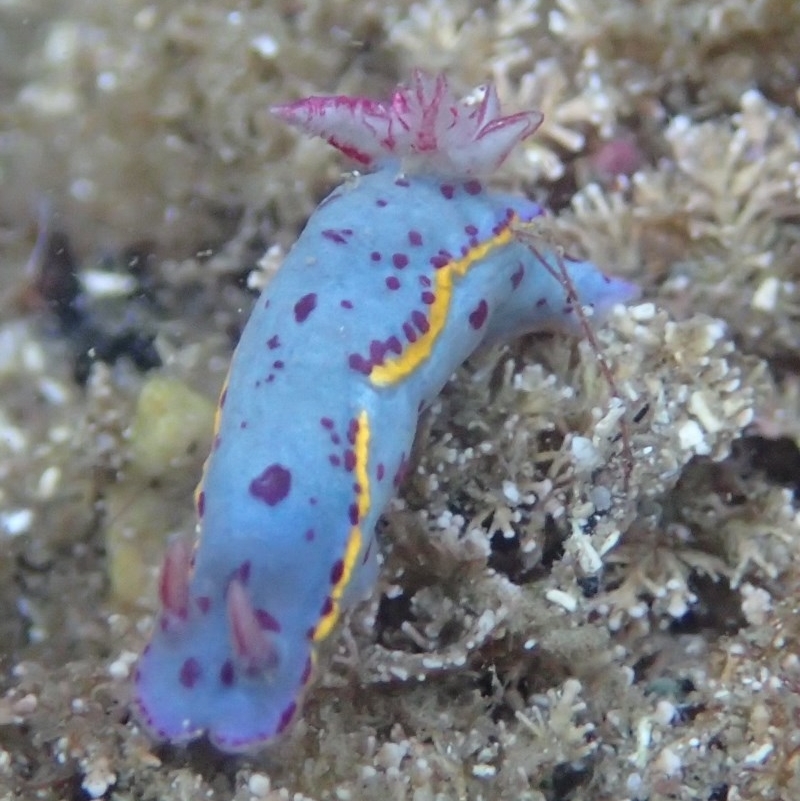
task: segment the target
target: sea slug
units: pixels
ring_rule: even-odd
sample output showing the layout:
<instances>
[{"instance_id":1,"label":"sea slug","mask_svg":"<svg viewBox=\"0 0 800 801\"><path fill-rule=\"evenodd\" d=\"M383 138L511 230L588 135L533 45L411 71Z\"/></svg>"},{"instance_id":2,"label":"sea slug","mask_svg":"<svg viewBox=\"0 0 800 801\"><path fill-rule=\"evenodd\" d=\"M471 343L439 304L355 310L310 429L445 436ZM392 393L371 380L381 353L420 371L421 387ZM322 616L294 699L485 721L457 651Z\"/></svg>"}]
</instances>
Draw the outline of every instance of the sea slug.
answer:
<instances>
[{"instance_id":1,"label":"sea slug","mask_svg":"<svg viewBox=\"0 0 800 801\"><path fill-rule=\"evenodd\" d=\"M313 97L273 109L279 117L331 143L371 172L353 175L322 202L253 310L237 349L219 402L214 445L195 496L201 534L195 551L182 539L168 546L160 583L161 613L135 672L135 709L142 724L156 739L183 742L205 733L223 751L253 750L283 732L296 716L314 668L316 645L331 634L345 607L369 593L377 577L375 523L406 471L419 411L436 396L456 367L477 347L540 328L580 333L579 315L558 274L554 250L532 251L515 233L515 227L544 213L529 199L489 192L484 181L518 141L535 131L542 117L533 111L501 116L496 92L490 85L476 103L454 99L445 79L416 72L410 86L398 88L389 103L349 97ZM593 306L596 316L637 294L632 284L606 276L588 262L569 259L563 263L580 305Z\"/></svg>"}]
</instances>

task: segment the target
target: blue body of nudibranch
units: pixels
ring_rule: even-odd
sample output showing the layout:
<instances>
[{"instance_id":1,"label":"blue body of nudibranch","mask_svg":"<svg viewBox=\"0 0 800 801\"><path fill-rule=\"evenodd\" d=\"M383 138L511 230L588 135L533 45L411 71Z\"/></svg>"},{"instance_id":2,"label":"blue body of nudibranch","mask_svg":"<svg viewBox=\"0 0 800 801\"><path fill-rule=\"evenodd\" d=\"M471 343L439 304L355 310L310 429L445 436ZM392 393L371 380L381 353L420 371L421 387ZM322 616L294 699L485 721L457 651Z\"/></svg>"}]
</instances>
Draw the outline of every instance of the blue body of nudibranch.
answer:
<instances>
[{"instance_id":1,"label":"blue body of nudibranch","mask_svg":"<svg viewBox=\"0 0 800 801\"><path fill-rule=\"evenodd\" d=\"M375 173L351 178L320 205L252 313L235 354L221 402L216 438L197 497L202 537L192 567L186 548L175 547L167 558L161 587L164 611L137 670L137 709L145 725L160 739L187 740L205 731L219 748L232 751L252 748L279 734L294 717L312 670L316 644L329 635L347 602L363 596L374 583L377 567L374 531L377 519L400 483L409 456L420 409L438 393L456 366L480 345L543 327L579 331L576 315L561 283L513 233L511 225L537 217L542 211L529 200L489 193L477 178L402 173L397 162L386 162ZM594 304L598 312L635 294L629 283L607 277L587 262L567 261L567 269L582 304Z\"/></svg>"}]
</instances>

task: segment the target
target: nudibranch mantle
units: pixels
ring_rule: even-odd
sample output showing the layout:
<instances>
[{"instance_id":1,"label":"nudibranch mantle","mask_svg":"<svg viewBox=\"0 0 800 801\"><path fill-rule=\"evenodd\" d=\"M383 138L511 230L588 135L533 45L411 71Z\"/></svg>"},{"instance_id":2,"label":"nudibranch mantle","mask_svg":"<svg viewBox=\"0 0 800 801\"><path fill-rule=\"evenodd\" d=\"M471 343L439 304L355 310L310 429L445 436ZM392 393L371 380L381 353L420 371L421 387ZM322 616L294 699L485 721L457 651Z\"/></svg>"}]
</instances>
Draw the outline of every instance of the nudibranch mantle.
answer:
<instances>
[{"instance_id":1,"label":"nudibranch mantle","mask_svg":"<svg viewBox=\"0 0 800 801\"><path fill-rule=\"evenodd\" d=\"M195 496L201 536L194 552L183 539L168 545L159 590L162 610L135 672L135 711L154 738L181 743L205 733L221 751L255 750L283 732L296 716L313 671L317 644L330 635L345 608L371 591L378 573L374 526L406 471L419 411L436 396L456 367L479 346L543 328L581 334L576 312L558 275L554 251L534 252L515 235L514 226L537 218L543 210L528 199L489 192L481 179L495 169L519 140L533 132L542 117L535 111L503 117L492 86L474 105L454 99L444 78L416 73L409 88L399 87L389 104L360 98L313 97L273 109L279 117L329 142L373 172L351 177L321 203L255 307L239 342L219 404L214 445ZM595 317L638 294L631 284L605 275L587 261L565 260L564 265L581 304L594 306Z\"/></svg>"}]
</instances>

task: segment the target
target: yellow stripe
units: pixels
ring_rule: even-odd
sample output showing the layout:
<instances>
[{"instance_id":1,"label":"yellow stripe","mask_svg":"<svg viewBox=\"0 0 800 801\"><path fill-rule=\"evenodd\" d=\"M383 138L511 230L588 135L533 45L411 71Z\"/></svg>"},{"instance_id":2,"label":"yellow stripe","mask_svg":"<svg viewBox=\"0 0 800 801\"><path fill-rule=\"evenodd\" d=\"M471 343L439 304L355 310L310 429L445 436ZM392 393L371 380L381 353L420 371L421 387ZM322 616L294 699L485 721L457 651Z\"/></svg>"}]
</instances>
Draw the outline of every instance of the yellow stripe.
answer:
<instances>
[{"instance_id":1,"label":"yellow stripe","mask_svg":"<svg viewBox=\"0 0 800 801\"><path fill-rule=\"evenodd\" d=\"M490 239L472 248L462 257L435 271L434 302L430 308L428 331L407 347L403 353L398 356L372 368L369 378L375 386L384 386L396 383L414 372L429 356L448 319L455 279L463 277L476 262L484 258L493 250L510 242L513 236L511 226L515 218L511 219L499 232Z\"/></svg>"},{"instance_id":2,"label":"yellow stripe","mask_svg":"<svg viewBox=\"0 0 800 801\"><path fill-rule=\"evenodd\" d=\"M343 569L341 578L331 589L330 596L332 603L331 611L319 620L313 634L313 640L318 642L330 635L341 614L341 599L352 578L362 548L363 538L360 526L356 525L350 529L343 559ZM371 505L368 467L370 432L369 419L366 411L362 411L358 419L358 427L354 449L356 458L355 473L360 490L357 500L359 516L359 522L365 520Z\"/></svg>"},{"instance_id":3,"label":"yellow stripe","mask_svg":"<svg viewBox=\"0 0 800 801\"><path fill-rule=\"evenodd\" d=\"M222 386L215 412L213 424L212 439L212 453L215 446L221 425L222 407L221 401L227 390L230 376L230 368ZM193 497L196 512L199 517L199 497L204 485L211 454L209 454L205 460L203 466L200 480L196 486Z\"/></svg>"}]
</instances>

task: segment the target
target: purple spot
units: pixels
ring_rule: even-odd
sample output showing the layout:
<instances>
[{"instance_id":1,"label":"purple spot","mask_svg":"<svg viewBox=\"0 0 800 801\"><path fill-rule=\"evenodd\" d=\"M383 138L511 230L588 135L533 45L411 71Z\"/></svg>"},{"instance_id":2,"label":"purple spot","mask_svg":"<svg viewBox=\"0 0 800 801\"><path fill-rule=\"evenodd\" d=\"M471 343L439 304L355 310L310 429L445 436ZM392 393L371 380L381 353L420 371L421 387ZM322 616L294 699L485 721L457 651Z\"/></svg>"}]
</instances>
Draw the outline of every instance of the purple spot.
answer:
<instances>
[{"instance_id":1,"label":"purple spot","mask_svg":"<svg viewBox=\"0 0 800 801\"><path fill-rule=\"evenodd\" d=\"M468 224L464 229L465 233L471 236L477 236L478 232L478 228L472 224Z\"/></svg>"},{"instance_id":2,"label":"purple spot","mask_svg":"<svg viewBox=\"0 0 800 801\"><path fill-rule=\"evenodd\" d=\"M367 375L371 372L372 366L364 357L359 354L351 354L348 359L348 363L350 368L357 372Z\"/></svg>"},{"instance_id":3,"label":"purple spot","mask_svg":"<svg viewBox=\"0 0 800 801\"><path fill-rule=\"evenodd\" d=\"M281 633L281 627L279 622L270 613L263 609L257 608L255 611L255 617L261 629L277 633Z\"/></svg>"},{"instance_id":4,"label":"purple spot","mask_svg":"<svg viewBox=\"0 0 800 801\"><path fill-rule=\"evenodd\" d=\"M427 318L424 313L416 309L411 316L411 320L419 332L424 335L429 331L429 323Z\"/></svg>"},{"instance_id":5,"label":"purple spot","mask_svg":"<svg viewBox=\"0 0 800 801\"><path fill-rule=\"evenodd\" d=\"M481 193L482 189L482 185L478 180L472 179L473 180L466 181L463 185L466 192L471 195L476 195Z\"/></svg>"},{"instance_id":6,"label":"purple spot","mask_svg":"<svg viewBox=\"0 0 800 801\"><path fill-rule=\"evenodd\" d=\"M413 246L421 246L423 243L422 235L416 230L411 230L408 234L409 243Z\"/></svg>"},{"instance_id":7,"label":"purple spot","mask_svg":"<svg viewBox=\"0 0 800 801\"><path fill-rule=\"evenodd\" d=\"M440 185L440 190L442 194L445 198L449 200L454 197L455 189L453 185L447 184Z\"/></svg>"},{"instance_id":8,"label":"purple spot","mask_svg":"<svg viewBox=\"0 0 800 801\"><path fill-rule=\"evenodd\" d=\"M516 290L519 286L523 279L525 270L524 265L520 262L516 271L512 274L511 279L512 289Z\"/></svg>"},{"instance_id":9,"label":"purple spot","mask_svg":"<svg viewBox=\"0 0 800 801\"><path fill-rule=\"evenodd\" d=\"M328 458L331 465L338 468L341 464L341 460L339 456L335 454L330 454Z\"/></svg>"},{"instance_id":10,"label":"purple spot","mask_svg":"<svg viewBox=\"0 0 800 801\"><path fill-rule=\"evenodd\" d=\"M332 229L326 229L322 231L322 235L331 241L338 244L347 244L347 238L353 234L352 229L342 229L338 230Z\"/></svg>"},{"instance_id":11,"label":"purple spot","mask_svg":"<svg viewBox=\"0 0 800 801\"><path fill-rule=\"evenodd\" d=\"M344 562L340 559L335 562L331 570L330 579L331 584L335 586L340 582L344 573Z\"/></svg>"},{"instance_id":12,"label":"purple spot","mask_svg":"<svg viewBox=\"0 0 800 801\"><path fill-rule=\"evenodd\" d=\"M220 681L224 686L228 687L232 686L234 679L234 667L231 660L227 659L223 664L220 670Z\"/></svg>"},{"instance_id":13,"label":"purple spot","mask_svg":"<svg viewBox=\"0 0 800 801\"><path fill-rule=\"evenodd\" d=\"M332 433L330 437L331 441L333 444L338 446L341 442L341 440L340 436L336 433Z\"/></svg>"},{"instance_id":14,"label":"purple spot","mask_svg":"<svg viewBox=\"0 0 800 801\"><path fill-rule=\"evenodd\" d=\"M319 420L322 427L328 430L332 430L335 426L333 419L327 417L323 417Z\"/></svg>"},{"instance_id":15,"label":"purple spot","mask_svg":"<svg viewBox=\"0 0 800 801\"><path fill-rule=\"evenodd\" d=\"M270 300L271 299L267 298L264 303L263 309L268 309L270 305Z\"/></svg>"},{"instance_id":16,"label":"purple spot","mask_svg":"<svg viewBox=\"0 0 800 801\"><path fill-rule=\"evenodd\" d=\"M427 305L434 305L436 298L434 293L430 291L423 291L421 294L421 301Z\"/></svg>"},{"instance_id":17,"label":"purple spot","mask_svg":"<svg viewBox=\"0 0 800 801\"><path fill-rule=\"evenodd\" d=\"M378 464L376 470L376 476L379 481L383 480L385 473L385 468L382 462Z\"/></svg>"},{"instance_id":18,"label":"purple spot","mask_svg":"<svg viewBox=\"0 0 800 801\"><path fill-rule=\"evenodd\" d=\"M199 610L202 614L206 614L209 612L211 604L211 600L209 596L198 596L196 599L196 603Z\"/></svg>"},{"instance_id":19,"label":"purple spot","mask_svg":"<svg viewBox=\"0 0 800 801\"><path fill-rule=\"evenodd\" d=\"M307 529L304 536L306 541L308 542L312 542L315 538L315 532L313 528L308 528L310 529Z\"/></svg>"},{"instance_id":20,"label":"purple spot","mask_svg":"<svg viewBox=\"0 0 800 801\"><path fill-rule=\"evenodd\" d=\"M370 255L371 260L375 262L379 262L382 258L381 253L377 251L373 251Z\"/></svg>"},{"instance_id":21,"label":"purple spot","mask_svg":"<svg viewBox=\"0 0 800 801\"><path fill-rule=\"evenodd\" d=\"M430 287L432 282L428 276L424 275L420 275L419 278L419 282L422 286L429 287Z\"/></svg>"},{"instance_id":22,"label":"purple spot","mask_svg":"<svg viewBox=\"0 0 800 801\"><path fill-rule=\"evenodd\" d=\"M285 365L285 363L281 360L276 360L273 364L273 368L278 369L282 369Z\"/></svg>"},{"instance_id":23,"label":"purple spot","mask_svg":"<svg viewBox=\"0 0 800 801\"><path fill-rule=\"evenodd\" d=\"M441 269L445 267L450 263L451 259L446 256L442 254L438 254L440 255L435 255L429 259L430 264L436 269Z\"/></svg>"},{"instance_id":24,"label":"purple spot","mask_svg":"<svg viewBox=\"0 0 800 801\"><path fill-rule=\"evenodd\" d=\"M191 657L185 660L179 672L179 680L182 686L188 689L192 689L201 677L202 671L199 663L195 658Z\"/></svg>"},{"instance_id":25,"label":"purple spot","mask_svg":"<svg viewBox=\"0 0 800 801\"><path fill-rule=\"evenodd\" d=\"M349 519L352 526L358 525L359 519L359 513L357 504L353 503L354 504L350 504L348 511Z\"/></svg>"},{"instance_id":26,"label":"purple spot","mask_svg":"<svg viewBox=\"0 0 800 801\"><path fill-rule=\"evenodd\" d=\"M478 330L485 324L488 314L488 305L484 298L481 300L475 309L469 314L469 322L473 329Z\"/></svg>"},{"instance_id":27,"label":"purple spot","mask_svg":"<svg viewBox=\"0 0 800 801\"><path fill-rule=\"evenodd\" d=\"M267 345L269 349L273 350L280 346L280 340L278 334L272 336L268 341L267 339Z\"/></svg>"},{"instance_id":28,"label":"purple spot","mask_svg":"<svg viewBox=\"0 0 800 801\"><path fill-rule=\"evenodd\" d=\"M316 307L317 301L317 297L316 293L309 293L301 298L294 306L294 316L297 323L303 323Z\"/></svg>"},{"instance_id":29,"label":"purple spot","mask_svg":"<svg viewBox=\"0 0 800 801\"><path fill-rule=\"evenodd\" d=\"M548 303L547 298L542 297L538 299L535 305L540 308L545 306L549 304Z\"/></svg>"},{"instance_id":30,"label":"purple spot","mask_svg":"<svg viewBox=\"0 0 800 801\"><path fill-rule=\"evenodd\" d=\"M404 178L399 178L394 181L395 185L402 187L408 187L410 186L410 182L408 179Z\"/></svg>"},{"instance_id":31,"label":"purple spot","mask_svg":"<svg viewBox=\"0 0 800 801\"><path fill-rule=\"evenodd\" d=\"M385 281L387 288L393 291L399 290L401 285L399 280L396 276L392 275L385 279Z\"/></svg>"},{"instance_id":32,"label":"purple spot","mask_svg":"<svg viewBox=\"0 0 800 801\"><path fill-rule=\"evenodd\" d=\"M377 199L376 201L376 205L380 207L384 207L386 206L388 202L384 199Z\"/></svg>"},{"instance_id":33,"label":"purple spot","mask_svg":"<svg viewBox=\"0 0 800 801\"><path fill-rule=\"evenodd\" d=\"M301 685L305 685L309 680L311 676L312 670L312 660L308 657L301 679Z\"/></svg>"},{"instance_id":34,"label":"purple spot","mask_svg":"<svg viewBox=\"0 0 800 801\"><path fill-rule=\"evenodd\" d=\"M275 463L269 466L257 477L251 481L249 488L250 495L273 507L286 498L291 488L291 474L289 470L280 464Z\"/></svg>"},{"instance_id":35,"label":"purple spot","mask_svg":"<svg viewBox=\"0 0 800 801\"><path fill-rule=\"evenodd\" d=\"M351 300L344 299L340 301L340 306L345 309L349 310L353 308L353 304Z\"/></svg>"},{"instance_id":36,"label":"purple spot","mask_svg":"<svg viewBox=\"0 0 800 801\"><path fill-rule=\"evenodd\" d=\"M318 502L317 498L313 496L309 498L309 504L312 506L316 506Z\"/></svg>"},{"instance_id":37,"label":"purple spot","mask_svg":"<svg viewBox=\"0 0 800 801\"><path fill-rule=\"evenodd\" d=\"M202 518L204 514L205 510L205 495L204 491L200 491L198 495L197 500L197 510L198 516Z\"/></svg>"},{"instance_id":38,"label":"purple spot","mask_svg":"<svg viewBox=\"0 0 800 801\"><path fill-rule=\"evenodd\" d=\"M234 572L233 578L237 578L242 584L246 584L249 582L251 571L251 562L246 559Z\"/></svg>"},{"instance_id":39,"label":"purple spot","mask_svg":"<svg viewBox=\"0 0 800 801\"><path fill-rule=\"evenodd\" d=\"M359 429L359 425L357 419L351 419L348 426L347 437L348 440L351 445L355 445L357 434Z\"/></svg>"},{"instance_id":40,"label":"purple spot","mask_svg":"<svg viewBox=\"0 0 800 801\"><path fill-rule=\"evenodd\" d=\"M402 345L399 340L396 336L392 335L386 340L385 345L387 349L400 356L403 350Z\"/></svg>"},{"instance_id":41,"label":"purple spot","mask_svg":"<svg viewBox=\"0 0 800 801\"><path fill-rule=\"evenodd\" d=\"M370 555L373 543L373 539L370 539L364 554L362 561L362 565L367 563Z\"/></svg>"},{"instance_id":42,"label":"purple spot","mask_svg":"<svg viewBox=\"0 0 800 801\"><path fill-rule=\"evenodd\" d=\"M240 422L240 429L246 429L248 426L248 422L245 420L244 420ZM217 447L215 443L215 450L216 448Z\"/></svg>"},{"instance_id":43,"label":"purple spot","mask_svg":"<svg viewBox=\"0 0 800 801\"><path fill-rule=\"evenodd\" d=\"M417 334L412 325L408 322L404 322L402 327L404 334L409 342L411 343L415 342L417 338Z\"/></svg>"},{"instance_id":44,"label":"purple spot","mask_svg":"<svg viewBox=\"0 0 800 801\"><path fill-rule=\"evenodd\" d=\"M563 307L562 312L563 314L567 315L572 313L574 309L574 307L573 306L568 304Z\"/></svg>"},{"instance_id":45,"label":"purple spot","mask_svg":"<svg viewBox=\"0 0 800 801\"><path fill-rule=\"evenodd\" d=\"M325 617L331 614L334 608L333 600L329 595L325 600L320 611L320 617Z\"/></svg>"},{"instance_id":46,"label":"purple spot","mask_svg":"<svg viewBox=\"0 0 800 801\"><path fill-rule=\"evenodd\" d=\"M369 351L371 362L372 360L373 365L382 364L386 350L384 343L378 340L371 340Z\"/></svg>"},{"instance_id":47,"label":"purple spot","mask_svg":"<svg viewBox=\"0 0 800 801\"><path fill-rule=\"evenodd\" d=\"M354 451L347 449L344 454L344 466L347 471L351 473L354 469L356 464L356 457Z\"/></svg>"},{"instance_id":48,"label":"purple spot","mask_svg":"<svg viewBox=\"0 0 800 801\"><path fill-rule=\"evenodd\" d=\"M392 255L392 261L395 268L400 269L404 269L408 265L409 259L405 254L401 253L396 253Z\"/></svg>"},{"instance_id":49,"label":"purple spot","mask_svg":"<svg viewBox=\"0 0 800 801\"><path fill-rule=\"evenodd\" d=\"M281 715L276 732L278 734L282 733L288 726L291 722L295 714L297 706L295 702L291 702L285 709Z\"/></svg>"}]
</instances>

